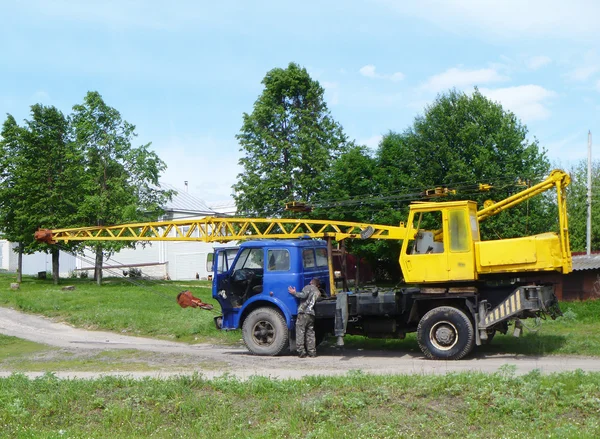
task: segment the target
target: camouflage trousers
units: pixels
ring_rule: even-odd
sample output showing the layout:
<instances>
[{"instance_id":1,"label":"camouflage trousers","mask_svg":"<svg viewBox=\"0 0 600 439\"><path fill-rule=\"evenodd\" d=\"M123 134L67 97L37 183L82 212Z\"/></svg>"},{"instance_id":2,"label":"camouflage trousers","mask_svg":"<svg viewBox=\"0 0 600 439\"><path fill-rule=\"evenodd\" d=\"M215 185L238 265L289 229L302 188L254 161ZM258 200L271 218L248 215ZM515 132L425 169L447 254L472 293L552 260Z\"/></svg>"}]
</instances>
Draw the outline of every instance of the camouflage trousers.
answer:
<instances>
[{"instance_id":1,"label":"camouflage trousers","mask_svg":"<svg viewBox=\"0 0 600 439\"><path fill-rule=\"evenodd\" d=\"M314 325L315 327L315 315L300 313L297 317L295 329L296 333L296 346L298 354L302 354L307 352L312 355L316 354L316 341Z\"/></svg>"}]
</instances>

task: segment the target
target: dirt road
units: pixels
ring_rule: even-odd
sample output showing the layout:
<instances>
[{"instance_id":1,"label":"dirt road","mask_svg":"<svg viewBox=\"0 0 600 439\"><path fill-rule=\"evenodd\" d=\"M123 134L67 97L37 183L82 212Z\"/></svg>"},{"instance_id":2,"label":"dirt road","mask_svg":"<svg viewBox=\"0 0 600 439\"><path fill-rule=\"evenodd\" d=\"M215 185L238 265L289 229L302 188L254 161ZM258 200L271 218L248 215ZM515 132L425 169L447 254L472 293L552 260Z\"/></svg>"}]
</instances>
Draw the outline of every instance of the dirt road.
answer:
<instances>
[{"instance_id":1,"label":"dirt road","mask_svg":"<svg viewBox=\"0 0 600 439\"><path fill-rule=\"evenodd\" d=\"M517 373L525 373L538 368L544 373L579 370L600 372L600 359L581 357L535 357L511 354L478 356L459 361L438 361L424 360L420 354L403 354L394 352L353 349L337 350L331 347L320 350L317 358L300 359L294 356L260 357L251 355L242 347L217 346L204 344L192 345L146 338L126 336L114 333L79 329L38 316L0 307L0 333L70 350L104 350L133 349L155 353L157 357L167 358L174 355L182 355L197 361L199 365L216 365L212 367L199 366L192 369L163 370L159 372L119 372L113 374L139 377L180 375L186 373L200 372L209 378L227 373L243 379L253 375L269 376L279 378L297 378L308 375L338 375L357 370L368 373L385 374L403 374L407 373L432 374L466 371L494 372L507 363L515 365ZM59 377L92 377L114 373L74 372L56 372ZM10 371L0 371L0 376L10 375ZM40 375L31 372L30 376Z\"/></svg>"}]
</instances>

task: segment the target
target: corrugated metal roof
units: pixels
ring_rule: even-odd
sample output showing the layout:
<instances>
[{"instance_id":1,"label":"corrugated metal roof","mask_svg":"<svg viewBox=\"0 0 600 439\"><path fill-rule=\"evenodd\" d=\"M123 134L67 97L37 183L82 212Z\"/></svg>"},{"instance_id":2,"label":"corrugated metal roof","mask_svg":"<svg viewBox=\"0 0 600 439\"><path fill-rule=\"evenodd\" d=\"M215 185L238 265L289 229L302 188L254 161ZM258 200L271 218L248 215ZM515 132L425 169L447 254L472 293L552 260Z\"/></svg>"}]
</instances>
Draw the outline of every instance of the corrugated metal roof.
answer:
<instances>
[{"instance_id":1,"label":"corrugated metal roof","mask_svg":"<svg viewBox=\"0 0 600 439\"><path fill-rule=\"evenodd\" d=\"M594 254L590 255L578 255L572 256L573 268L574 271L585 270L600 269L600 254Z\"/></svg>"},{"instance_id":2,"label":"corrugated metal roof","mask_svg":"<svg viewBox=\"0 0 600 439\"><path fill-rule=\"evenodd\" d=\"M160 182L161 189L171 190L176 191L175 195L173 195L172 200L168 201L163 208L168 211L187 213L195 213L203 215L214 215L216 212L209 207L207 205L203 200L192 195L167 183Z\"/></svg>"}]
</instances>

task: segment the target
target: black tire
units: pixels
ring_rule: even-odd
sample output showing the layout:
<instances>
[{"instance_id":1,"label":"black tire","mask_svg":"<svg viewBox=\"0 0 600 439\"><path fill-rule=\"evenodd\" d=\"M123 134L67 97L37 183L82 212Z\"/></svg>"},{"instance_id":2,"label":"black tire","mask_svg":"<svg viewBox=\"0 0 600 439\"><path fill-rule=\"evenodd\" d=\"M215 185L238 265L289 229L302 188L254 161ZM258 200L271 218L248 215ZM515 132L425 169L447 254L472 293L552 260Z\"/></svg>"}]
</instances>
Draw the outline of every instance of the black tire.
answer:
<instances>
[{"instance_id":1,"label":"black tire","mask_svg":"<svg viewBox=\"0 0 600 439\"><path fill-rule=\"evenodd\" d=\"M464 357L470 353L474 347L475 341L473 325L468 316L462 311L456 308L448 306L442 306L433 309L426 313L420 321L417 330L417 338L419 346L426 357L436 360L458 360Z\"/></svg>"},{"instance_id":2,"label":"black tire","mask_svg":"<svg viewBox=\"0 0 600 439\"><path fill-rule=\"evenodd\" d=\"M288 346L289 335L287 325L284 316L278 311L273 308L267 307L262 307L251 312L245 320L242 327L243 341L250 352L256 355L271 356L276 356L283 352Z\"/></svg>"}]
</instances>

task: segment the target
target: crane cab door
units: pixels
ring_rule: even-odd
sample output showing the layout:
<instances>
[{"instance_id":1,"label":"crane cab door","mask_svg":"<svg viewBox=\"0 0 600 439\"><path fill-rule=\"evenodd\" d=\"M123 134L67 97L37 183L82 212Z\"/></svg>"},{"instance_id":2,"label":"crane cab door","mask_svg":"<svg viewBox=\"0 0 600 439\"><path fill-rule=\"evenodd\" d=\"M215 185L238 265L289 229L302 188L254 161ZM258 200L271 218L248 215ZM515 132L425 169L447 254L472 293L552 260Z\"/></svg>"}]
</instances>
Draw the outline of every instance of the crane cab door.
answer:
<instances>
[{"instance_id":1,"label":"crane cab door","mask_svg":"<svg viewBox=\"0 0 600 439\"><path fill-rule=\"evenodd\" d=\"M471 219L477 224L475 203L467 202L453 202L424 205L413 205L409 214L408 225L409 234L403 243L400 261L405 281L409 283L419 283L473 280L476 278L473 245L473 239L479 240L478 226L475 233L472 229Z\"/></svg>"},{"instance_id":2,"label":"crane cab door","mask_svg":"<svg viewBox=\"0 0 600 439\"><path fill-rule=\"evenodd\" d=\"M238 252L238 248L217 248L214 253L207 258L207 271L214 271L213 277L212 294L214 298L218 300L222 307L228 308L232 308L232 288L231 283L229 280L232 264Z\"/></svg>"}]
</instances>

